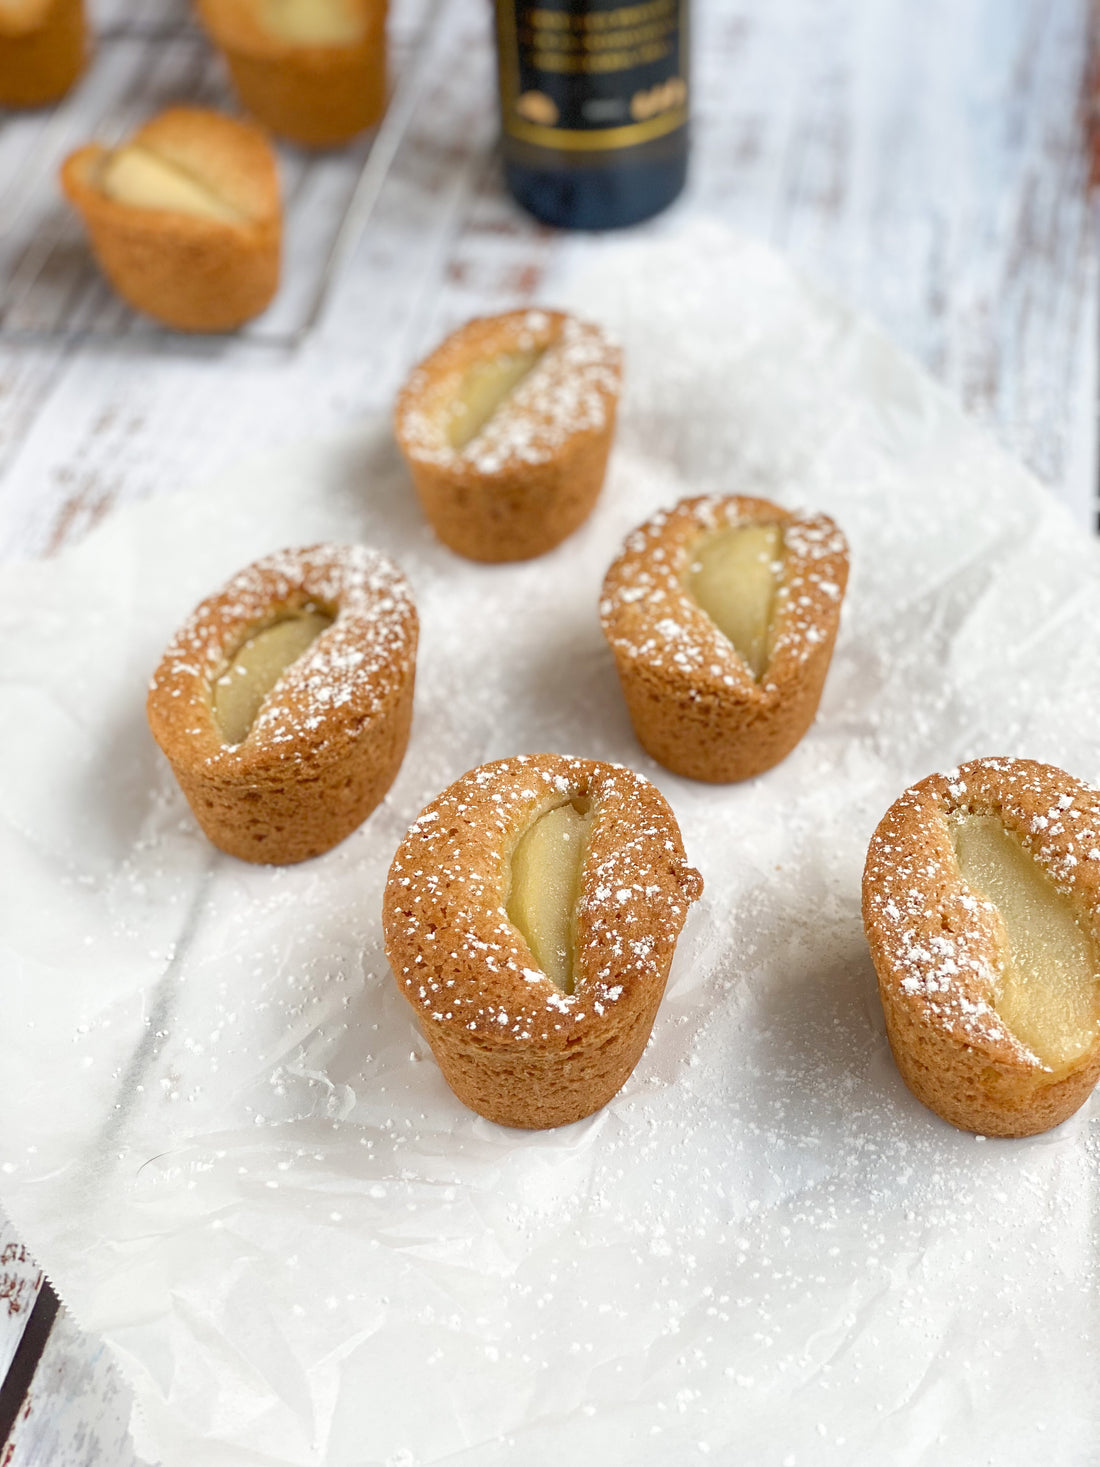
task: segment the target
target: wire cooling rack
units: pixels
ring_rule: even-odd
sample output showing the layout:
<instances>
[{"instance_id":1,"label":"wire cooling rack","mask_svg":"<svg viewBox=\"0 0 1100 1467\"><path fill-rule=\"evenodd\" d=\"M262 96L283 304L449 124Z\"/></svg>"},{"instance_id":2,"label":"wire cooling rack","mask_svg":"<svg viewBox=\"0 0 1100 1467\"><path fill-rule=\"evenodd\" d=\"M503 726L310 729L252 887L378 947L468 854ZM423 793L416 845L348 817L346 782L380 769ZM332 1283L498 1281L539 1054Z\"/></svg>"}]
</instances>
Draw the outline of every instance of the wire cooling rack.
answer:
<instances>
[{"instance_id":1,"label":"wire cooling rack","mask_svg":"<svg viewBox=\"0 0 1100 1467\"><path fill-rule=\"evenodd\" d=\"M96 40L95 58L77 88L53 110L0 115L0 340L39 343L80 338L141 342L162 339L202 344L224 342L225 337L181 338L132 311L110 288L92 259L83 229L63 199L57 181L60 164L70 151L93 139L111 147L124 139L146 118L179 101L238 111L224 67L182 0L142 0L141 19L133 19L133 0L102 0L92 17ZM427 0L409 33L390 36L391 72L398 78L385 116L375 132L337 151L314 153L278 144L284 207L283 264L280 289L268 311L233 336L261 347L293 350L321 319L331 285L367 222L410 121L420 89L425 55L445 0Z\"/></svg>"}]
</instances>

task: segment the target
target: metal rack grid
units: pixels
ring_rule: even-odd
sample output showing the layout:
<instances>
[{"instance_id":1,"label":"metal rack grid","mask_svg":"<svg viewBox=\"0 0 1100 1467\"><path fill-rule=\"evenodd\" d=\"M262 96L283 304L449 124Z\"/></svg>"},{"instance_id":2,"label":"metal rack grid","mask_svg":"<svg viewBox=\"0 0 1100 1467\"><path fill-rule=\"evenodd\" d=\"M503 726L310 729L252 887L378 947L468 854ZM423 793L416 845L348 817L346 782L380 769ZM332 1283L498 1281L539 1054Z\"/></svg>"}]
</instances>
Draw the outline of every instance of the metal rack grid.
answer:
<instances>
[{"instance_id":1,"label":"metal rack grid","mask_svg":"<svg viewBox=\"0 0 1100 1467\"><path fill-rule=\"evenodd\" d=\"M0 131L0 342L45 343L86 339L142 344L168 340L196 345L225 343L226 337L183 337L137 314L115 294L93 261L82 227L60 194L57 172L67 154L91 138L112 146L125 138L147 117L178 101L237 111L223 64L181 0L145 0L144 19L135 22L126 6L104 2L94 21L96 53L88 72L70 95L51 112L6 113ZM284 208L283 263L280 287L269 310L230 338L262 347L293 351L321 319L332 284L368 220L412 116L432 33L446 0L427 0L412 33L390 39L392 68L398 79L385 116L376 131L337 151L314 153L278 144Z\"/></svg>"}]
</instances>

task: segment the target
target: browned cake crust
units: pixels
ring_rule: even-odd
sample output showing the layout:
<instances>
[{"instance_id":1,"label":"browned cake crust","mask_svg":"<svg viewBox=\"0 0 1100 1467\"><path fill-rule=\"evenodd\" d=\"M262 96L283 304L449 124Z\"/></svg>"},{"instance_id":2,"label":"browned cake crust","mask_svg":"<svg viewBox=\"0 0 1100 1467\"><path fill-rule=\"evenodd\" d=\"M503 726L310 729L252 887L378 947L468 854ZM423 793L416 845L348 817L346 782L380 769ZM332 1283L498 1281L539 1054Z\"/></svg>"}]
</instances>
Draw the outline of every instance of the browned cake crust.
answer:
<instances>
[{"instance_id":1,"label":"browned cake crust","mask_svg":"<svg viewBox=\"0 0 1100 1467\"><path fill-rule=\"evenodd\" d=\"M0 15L0 107L33 107L55 101L66 93L83 70L87 59L88 49L83 0L25 0Z\"/></svg>"},{"instance_id":2,"label":"browned cake crust","mask_svg":"<svg viewBox=\"0 0 1100 1467\"><path fill-rule=\"evenodd\" d=\"M263 26L256 0L197 0L202 23L225 57L241 99L249 111L276 134L307 147L332 147L343 143L379 121L385 109L387 91L386 0L353 0L361 18L361 35L346 45L299 45L273 34Z\"/></svg>"},{"instance_id":3,"label":"browned cake crust","mask_svg":"<svg viewBox=\"0 0 1100 1467\"><path fill-rule=\"evenodd\" d=\"M195 610L170 643L152 680L147 705L150 726L205 834L222 849L245 860L278 864L298 862L326 851L352 832L385 796L403 760L411 720L418 624L409 586L392 560L366 547L323 545L279 552L249 566ZM212 717L212 687L243 643L280 616L311 604L337 618L277 682L245 739L234 747L223 743Z\"/></svg>"},{"instance_id":4,"label":"browned cake crust","mask_svg":"<svg viewBox=\"0 0 1100 1467\"><path fill-rule=\"evenodd\" d=\"M423 810L394 857L382 908L387 955L400 989L411 1005L449 1085L462 1102L490 1120L515 1127L544 1128L575 1122L606 1104L625 1083L646 1046L687 910L702 891L702 878L687 865L677 823L662 795L642 777L622 767L540 753L491 763L464 775ZM575 794L591 796L596 812L584 860L577 923L578 978L574 995L562 994L542 971L505 909L508 864L516 842L532 820Z\"/></svg>"},{"instance_id":5,"label":"browned cake crust","mask_svg":"<svg viewBox=\"0 0 1100 1467\"><path fill-rule=\"evenodd\" d=\"M520 561L546 553L578 528L591 513L603 483L614 430L621 375L621 353L596 326L555 311L537 309L472 320L448 338L413 371L396 401L395 430L425 514L442 541L457 553L482 562ZM541 361L484 430L461 450L451 447L440 421L470 368L502 353L544 350Z\"/></svg>"},{"instance_id":6,"label":"browned cake crust","mask_svg":"<svg viewBox=\"0 0 1100 1467\"><path fill-rule=\"evenodd\" d=\"M799 743L815 717L834 646L848 574L848 552L843 534L828 516L793 513L763 499L731 496L688 499L656 515L632 533L605 577L600 609L604 632L611 647L636 735L649 754L673 772L699 780L723 783L750 778L776 765ZM784 536L783 572L775 599L773 651L759 683L733 646L684 586L693 541L708 530L748 523L779 524Z\"/></svg>"},{"instance_id":7,"label":"browned cake crust","mask_svg":"<svg viewBox=\"0 0 1100 1467\"><path fill-rule=\"evenodd\" d=\"M947 818L953 812L997 815L1074 903L1095 937L1100 938L1100 794L1056 767L1025 760L987 757L929 777L905 791L884 815L870 843L863 880L863 920L876 971L890 1045L903 1080L922 1102L951 1124L983 1135L1017 1137L1040 1133L1068 1118L1085 1102L1100 1075L1100 1039L1063 1073L1054 1073L1014 1036L991 1005L1003 961L996 911L973 895L960 876Z\"/></svg>"},{"instance_id":8,"label":"browned cake crust","mask_svg":"<svg viewBox=\"0 0 1100 1467\"><path fill-rule=\"evenodd\" d=\"M61 172L62 188L85 222L97 260L120 295L137 309L179 330L204 332L231 330L265 310L277 288L280 268L281 211L276 157L260 129L207 110L181 107L168 110L147 123L129 140L202 181L242 215L240 222L208 218L171 210L138 208L106 196L98 182L109 152L95 143L82 148L66 159Z\"/></svg>"}]
</instances>

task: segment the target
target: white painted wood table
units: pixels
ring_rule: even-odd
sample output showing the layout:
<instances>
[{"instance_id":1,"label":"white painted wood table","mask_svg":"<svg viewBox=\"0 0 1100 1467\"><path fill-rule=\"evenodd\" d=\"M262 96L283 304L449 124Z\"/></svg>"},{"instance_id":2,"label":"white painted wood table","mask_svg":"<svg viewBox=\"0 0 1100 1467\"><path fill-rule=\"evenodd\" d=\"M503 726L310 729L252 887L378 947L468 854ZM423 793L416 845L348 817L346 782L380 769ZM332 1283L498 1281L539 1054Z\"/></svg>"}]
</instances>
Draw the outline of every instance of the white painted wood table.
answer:
<instances>
[{"instance_id":1,"label":"white painted wood table","mask_svg":"<svg viewBox=\"0 0 1100 1467\"><path fill-rule=\"evenodd\" d=\"M693 178L682 202L642 231L668 231L705 214L766 238L879 321L1072 507L1082 527L1096 527L1097 220L1088 194L1088 0L696 0ZM445 331L472 314L553 298L556 279L582 262L591 241L542 230L505 197L496 166L493 65L487 0L447 0L419 53L407 127L366 230L337 278L324 319L296 351L247 342L188 344L136 327L100 287L81 286L57 319L110 325L111 336L12 334L10 309L0 330L0 557L52 556L126 502L183 489L253 448L320 434L388 404L407 367ZM104 1349L56 1312L27 1241L0 1225L0 1467L121 1467L132 1462L126 1391ZM105 43L94 70L58 112L0 123L0 286L9 305L51 251L34 290L61 291L82 247L49 190L56 158L103 114L103 90L126 60ZM300 158L284 155L297 223L290 286L274 322L299 319L363 152L360 148L322 174L304 175ZM225 98L223 75L196 35L154 48L128 109L134 116L181 97ZM419 0L395 0L394 49L406 75L422 11ZM143 0L142 25L187 24L183 0ZM108 30L128 13L124 0L100 0L96 23ZM48 200L28 256L27 199Z\"/></svg>"}]
</instances>

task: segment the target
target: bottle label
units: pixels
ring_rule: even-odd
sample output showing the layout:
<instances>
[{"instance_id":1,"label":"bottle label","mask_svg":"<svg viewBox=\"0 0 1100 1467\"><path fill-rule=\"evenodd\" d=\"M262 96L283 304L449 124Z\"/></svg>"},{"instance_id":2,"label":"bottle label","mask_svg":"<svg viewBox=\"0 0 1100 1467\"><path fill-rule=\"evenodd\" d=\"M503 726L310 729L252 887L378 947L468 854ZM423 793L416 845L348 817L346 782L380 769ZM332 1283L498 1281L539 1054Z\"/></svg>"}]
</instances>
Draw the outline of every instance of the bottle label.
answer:
<instances>
[{"instance_id":1,"label":"bottle label","mask_svg":"<svg viewBox=\"0 0 1100 1467\"><path fill-rule=\"evenodd\" d=\"M565 151L615 149L634 145L670 133L686 124L688 95L687 0L647 0L625 5L616 0L497 0L497 24L503 128L508 135L526 142Z\"/></svg>"}]
</instances>

